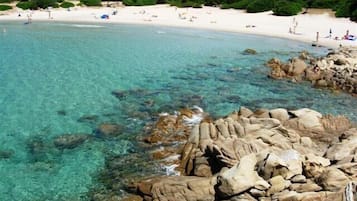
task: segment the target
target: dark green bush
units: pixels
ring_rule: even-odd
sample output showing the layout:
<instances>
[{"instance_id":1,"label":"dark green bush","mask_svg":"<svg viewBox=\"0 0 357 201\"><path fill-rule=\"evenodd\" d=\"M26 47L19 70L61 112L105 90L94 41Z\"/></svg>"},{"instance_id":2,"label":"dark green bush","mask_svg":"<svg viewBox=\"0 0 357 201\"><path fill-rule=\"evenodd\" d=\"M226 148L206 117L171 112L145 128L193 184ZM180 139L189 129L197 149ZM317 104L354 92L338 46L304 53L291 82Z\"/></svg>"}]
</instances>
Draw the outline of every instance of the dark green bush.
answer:
<instances>
[{"instance_id":1,"label":"dark green bush","mask_svg":"<svg viewBox=\"0 0 357 201\"><path fill-rule=\"evenodd\" d=\"M242 0L237 2L231 3L225 3L221 5L221 8L224 9L232 8L237 9L246 9L248 5L251 1L249 0Z\"/></svg>"},{"instance_id":2,"label":"dark green bush","mask_svg":"<svg viewBox=\"0 0 357 201\"><path fill-rule=\"evenodd\" d=\"M205 6L216 6L221 4L222 3L221 0L205 0L204 3Z\"/></svg>"},{"instance_id":3,"label":"dark green bush","mask_svg":"<svg viewBox=\"0 0 357 201\"><path fill-rule=\"evenodd\" d=\"M286 0L281 0L277 2L276 2L274 7L272 11L273 11L274 15L283 16L290 16L298 14L302 9L302 8L301 4L293 2L290 2Z\"/></svg>"},{"instance_id":4,"label":"dark green bush","mask_svg":"<svg viewBox=\"0 0 357 201\"><path fill-rule=\"evenodd\" d=\"M157 0L123 0L124 5L129 6L140 6L151 5L155 5L157 2Z\"/></svg>"},{"instance_id":5,"label":"dark green bush","mask_svg":"<svg viewBox=\"0 0 357 201\"><path fill-rule=\"evenodd\" d=\"M87 6L101 6L101 0L81 0L80 2Z\"/></svg>"},{"instance_id":6,"label":"dark green bush","mask_svg":"<svg viewBox=\"0 0 357 201\"><path fill-rule=\"evenodd\" d=\"M183 3L182 2L182 7L189 7L198 8L202 8L202 4L198 2L188 1Z\"/></svg>"},{"instance_id":7,"label":"dark green bush","mask_svg":"<svg viewBox=\"0 0 357 201\"><path fill-rule=\"evenodd\" d=\"M49 7L58 8L58 5L56 0L32 0L33 3L36 8L47 8Z\"/></svg>"},{"instance_id":8,"label":"dark green bush","mask_svg":"<svg viewBox=\"0 0 357 201\"><path fill-rule=\"evenodd\" d=\"M357 1L355 0L343 0L337 7L335 15L337 16L335 17L350 17L351 20L356 21L357 21Z\"/></svg>"},{"instance_id":9,"label":"dark green bush","mask_svg":"<svg viewBox=\"0 0 357 201\"><path fill-rule=\"evenodd\" d=\"M261 12L272 10L273 6L273 1L271 0L255 0L248 4L247 8L246 8L248 13L252 13Z\"/></svg>"},{"instance_id":10,"label":"dark green bush","mask_svg":"<svg viewBox=\"0 0 357 201\"><path fill-rule=\"evenodd\" d=\"M309 2L310 4L309 6L312 8L333 8L341 2L341 0L314 0Z\"/></svg>"},{"instance_id":11,"label":"dark green bush","mask_svg":"<svg viewBox=\"0 0 357 201\"><path fill-rule=\"evenodd\" d=\"M350 17L351 20L357 22L357 9L355 9L352 13L352 15Z\"/></svg>"},{"instance_id":12,"label":"dark green bush","mask_svg":"<svg viewBox=\"0 0 357 201\"><path fill-rule=\"evenodd\" d=\"M347 8L346 5L340 5L337 9L335 14L337 18L338 17L349 17L350 13L348 6Z\"/></svg>"},{"instance_id":13,"label":"dark green bush","mask_svg":"<svg viewBox=\"0 0 357 201\"><path fill-rule=\"evenodd\" d=\"M202 8L202 6L203 2L199 0L200 1L190 1L182 0L184 1L178 0L173 0L169 2L171 6L174 6L182 8L183 7L189 7L198 8Z\"/></svg>"},{"instance_id":14,"label":"dark green bush","mask_svg":"<svg viewBox=\"0 0 357 201\"><path fill-rule=\"evenodd\" d=\"M8 5L0 5L0 11L3 11L12 9L12 7Z\"/></svg>"},{"instance_id":15,"label":"dark green bush","mask_svg":"<svg viewBox=\"0 0 357 201\"><path fill-rule=\"evenodd\" d=\"M0 3L9 3L13 2L13 0L0 0Z\"/></svg>"},{"instance_id":16,"label":"dark green bush","mask_svg":"<svg viewBox=\"0 0 357 201\"><path fill-rule=\"evenodd\" d=\"M24 1L26 2L20 2L16 4L16 7L18 7L24 10L31 9L37 9L37 5L33 2L29 1Z\"/></svg>"},{"instance_id":17,"label":"dark green bush","mask_svg":"<svg viewBox=\"0 0 357 201\"><path fill-rule=\"evenodd\" d=\"M60 7L64 8L68 8L76 6L73 4L74 3L64 1L64 3L63 1L60 5Z\"/></svg>"}]
</instances>

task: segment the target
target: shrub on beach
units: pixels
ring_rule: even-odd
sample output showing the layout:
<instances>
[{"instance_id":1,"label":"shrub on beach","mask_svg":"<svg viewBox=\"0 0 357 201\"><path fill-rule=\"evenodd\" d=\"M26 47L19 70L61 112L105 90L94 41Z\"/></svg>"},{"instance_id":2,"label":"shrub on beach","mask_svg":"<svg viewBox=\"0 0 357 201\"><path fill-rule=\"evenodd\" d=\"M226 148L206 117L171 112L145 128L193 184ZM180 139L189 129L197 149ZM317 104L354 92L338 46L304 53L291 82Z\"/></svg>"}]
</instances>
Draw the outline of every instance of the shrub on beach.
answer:
<instances>
[{"instance_id":1,"label":"shrub on beach","mask_svg":"<svg viewBox=\"0 0 357 201\"><path fill-rule=\"evenodd\" d=\"M357 21L357 1L353 0L343 0L338 6L335 13L336 17L350 17L351 20L356 21Z\"/></svg>"},{"instance_id":2,"label":"shrub on beach","mask_svg":"<svg viewBox=\"0 0 357 201\"><path fill-rule=\"evenodd\" d=\"M101 0L80 0L80 2L87 6L101 6Z\"/></svg>"},{"instance_id":3,"label":"shrub on beach","mask_svg":"<svg viewBox=\"0 0 357 201\"><path fill-rule=\"evenodd\" d=\"M273 6L273 1L269 0L255 0L248 4L247 8L246 8L248 13L254 13L267 11L272 10Z\"/></svg>"},{"instance_id":4,"label":"shrub on beach","mask_svg":"<svg viewBox=\"0 0 357 201\"><path fill-rule=\"evenodd\" d=\"M60 7L64 8L68 8L76 6L73 4L74 3L64 1L64 3L63 1L60 5Z\"/></svg>"},{"instance_id":5,"label":"shrub on beach","mask_svg":"<svg viewBox=\"0 0 357 201\"><path fill-rule=\"evenodd\" d=\"M37 6L34 2L30 1L23 1L25 2L20 2L16 4L16 7L20 8L24 10L33 9L37 9Z\"/></svg>"},{"instance_id":6,"label":"shrub on beach","mask_svg":"<svg viewBox=\"0 0 357 201\"><path fill-rule=\"evenodd\" d=\"M202 6L203 2L199 1L190 1L182 0L184 1L178 0L174 0L169 2L171 6L174 6L182 8L183 7L189 7L198 8L202 8Z\"/></svg>"},{"instance_id":7,"label":"shrub on beach","mask_svg":"<svg viewBox=\"0 0 357 201\"><path fill-rule=\"evenodd\" d=\"M123 0L124 5L129 6L140 6L151 5L155 5L157 2L157 0Z\"/></svg>"},{"instance_id":8,"label":"shrub on beach","mask_svg":"<svg viewBox=\"0 0 357 201\"><path fill-rule=\"evenodd\" d=\"M0 0L0 3L9 3L13 2L13 0Z\"/></svg>"},{"instance_id":9,"label":"shrub on beach","mask_svg":"<svg viewBox=\"0 0 357 201\"><path fill-rule=\"evenodd\" d=\"M58 6L58 4L56 0L32 0L32 1L37 7L41 8L45 8L52 7L57 8Z\"/></svg>"},{"instance_id":10,"label":"shrub on beach","mask_svg":"<svg viewBox=\"0 0 357 201\"><path fill-rule=\"evenodd\" d=\"M281 0L277 2L276 2L274 7L272 11L273 11L274 15L281 16L289 16L298 14L302 9L302 8L301 4L294 2L290 2L286 0Z\"/></svg>"},{"instance_id":11,"label":"shrub on beach","mask_svg":"<svg viewBox=\"0 0 357 201\"><path fill-rule=\"evenodd\" d=\"M4 11L12 9L12 7L8 5L0 5L0 11Z\"/></svg>"},{"instance_id":12,"label":"shrub on beach","mask_svg":"<svg viewBox=\"0 0 357 201\"><path fill-rule=\"evenodd\" d=\"M248 5L251 1L249 0L242 0L240 1L239 1L231 3L223 3L221 6L222 9L227 9L231 8L238 9L246 9Z\"/></svg>"},{"instance_id":13,"label":"shrub on beach","mask_svg":"<svg viewBox=\"0 0 357 201\"><path fill-rule=\"evenodd\" d=\"M333 8L341 2L341 0L315 0L313 1L307 1L308 7L313 8Z\"/></svg>"}]
</instances>

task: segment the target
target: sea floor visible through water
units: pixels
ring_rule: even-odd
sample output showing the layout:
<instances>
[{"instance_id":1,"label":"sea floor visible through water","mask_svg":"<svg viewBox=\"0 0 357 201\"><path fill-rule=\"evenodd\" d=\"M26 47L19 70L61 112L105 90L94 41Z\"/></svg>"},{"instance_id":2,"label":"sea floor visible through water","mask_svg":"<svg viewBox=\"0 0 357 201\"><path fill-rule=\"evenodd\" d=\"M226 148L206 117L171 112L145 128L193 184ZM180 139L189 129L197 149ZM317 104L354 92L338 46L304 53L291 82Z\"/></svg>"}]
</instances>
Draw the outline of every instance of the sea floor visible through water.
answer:
<instances>
[{"instance_id":1,"label":"sea floor visible through water","mask_svg":"<svg viewBox=\"0 0 357 201\"><path fill-rule=\"evenodd\" d=\"M274 56L284 61L293 56L298 56L302 50L307 50L315 55L323 55L327 53L327 48L315 48L307 44L276 38L201 30L154 26L99 24L79 24L35 22L29 25L24 25L20 22L0 22L0 28L6 28L6 32L0 34L0 197L1 201L90 200L91 192L105 188L105 182L123 182L111 181L109 177L102 178L102 171L108 168L105 162L113 158L122 158L115 167L125 180L127 175L143 176L163 172L160 168L153 165L144 152L138 145L138 139L144 132L143 128L147 123L154 122L160 112L172 113L181 108L197 105L215 117L223 116L243 106L253 109L282 107L290 109L308 107L319 111L324 114L341 114L357 121L357 99L347 94L312 88L309 83L298 84L287 81L278 81L267 78L268 68L263 64ZM89 140L75 148L62 150L55 147L53 141L57 135L82 133L92 136ZM104 122L120 125L123 129L120 135L115 137L97 137L95 129ZM242 54L247 47L257 50L257 55ZM125 193L120 184L117 192L120 196ZM118 96L113 95L114 90Z\"/></svg>"}]
</instances>

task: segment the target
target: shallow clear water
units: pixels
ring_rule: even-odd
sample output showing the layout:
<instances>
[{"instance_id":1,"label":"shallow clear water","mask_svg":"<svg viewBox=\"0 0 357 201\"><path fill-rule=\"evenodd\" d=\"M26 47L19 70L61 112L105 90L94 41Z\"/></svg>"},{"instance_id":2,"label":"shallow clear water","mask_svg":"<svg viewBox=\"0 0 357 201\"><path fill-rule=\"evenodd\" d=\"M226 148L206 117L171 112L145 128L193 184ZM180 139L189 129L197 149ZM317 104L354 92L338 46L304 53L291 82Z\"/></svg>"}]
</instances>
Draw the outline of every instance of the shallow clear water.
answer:
<instances>
[{"instance_id":1,"label":"shallow clear water","mask_svg":"<svg viewBox=\"0 0 357 201\"><path fill-rule=\"evenodd\" d=\"M143 125L159 112L172 112L180 107L198 105L214 116L225 115L243 105L252 108L264 107L269 108L282 107L291 108L310 107L323 113L344 114L357 121L357 99L342 93L334 94L324 90L312 89L308 83L299 85L283 81L269 80L266 75L269 70L263 63L274 56L284 60L298 55L299 51L306 49L317 55L326 54L326 49L313 49L309 45L281 39L209 31L172 28L155 26L109 25L83 26L78 24L46 23L34 23L26 26L19 22L0 22L0 30L6 27L6 32L0 34L0 150L11 150L14 154L8 159L0 159L0 200L87 200L87 194L89 190L99 185L95 178L104 167L105 157L109 155L116 156L136 152L136 136L142 132ZM84 133L93 134L93 130L102 122L114 122L125 126L124 133L119 137L111 139L92 139L74 149L61 151L55 148L52 141L55 136L70 133ZM77 121L84 115L96 115L96 121L84 122ZM110 93L115 90L125 91L126 97L118 99ZM242 51L247 48L257 49L258 55L243 55Z\"/></svg>"}]
</instances>

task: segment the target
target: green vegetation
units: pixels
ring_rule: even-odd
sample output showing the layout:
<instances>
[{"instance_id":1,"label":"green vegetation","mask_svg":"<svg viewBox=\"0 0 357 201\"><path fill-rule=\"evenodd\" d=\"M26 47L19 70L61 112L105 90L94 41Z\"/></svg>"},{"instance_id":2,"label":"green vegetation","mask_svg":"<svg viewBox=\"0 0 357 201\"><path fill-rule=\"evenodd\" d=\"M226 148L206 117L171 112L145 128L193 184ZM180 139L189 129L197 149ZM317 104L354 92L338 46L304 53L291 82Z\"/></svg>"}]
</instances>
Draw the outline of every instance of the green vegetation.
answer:
<instances>
[{"instance_id":1,"label":"green vegetation","mask_svg":"<svg viewBox=\"0 0 357 201\"><path fill-rule=\"evenodd\" d=\"M0 0L0 3L9 3L13 2L13 0Z\"/></svg>"},{"instance_id":2,"label":"green vegetation","mask_svg":"<svg viewBox=\"0 0 357 201\"><path fill-rule=\"evenodd\" d=\"M76 6L73 4L74 3L64 1L64 3L63 1L60 5L60 7L64 8L68 8Z\"/></svg>"},{"instance_id":3,"label":"green vegetation","mask_svg":"<svg viewBox=\"0 0 357 201\"><path fill-rule=\"evenodd\" d=\"M298 14L302 9L302 5L298 3L294 2L292 2L285 0L282 0L278 1L272 10L274 14L274 15L283 16L289 16Z\"/></svg>"},{"instance_id":4,"label":"green vegetation","mask_svg":"<svg viewBox=\"0 0 357 201\"><path fill-rule=\"evenodd\" d=\"M23 1L25 2L20 2L16 4L16 7L20 8L24 10L31 9L37 9L37 5L33 4L35 3L31 1Z\"/></svg>"},{"instance_id":5,"label":"green vegetation","mask_svg":"<svg viewBox=\"0 0 357 201\"><path fill-rule=\"evenodd\" d=\"M204 3L203 1L199 0L172 0L174 1L169 1L170 5L172 6L181 7L179 8L185 7L202 8L202 6Z\"/></svg>"},{"instance_id":6,"label":"green vegetation","mask_svg":"<svg viewBox=\"0 0 357 201\"><path fill-rule=\"evenodd\" d=\"M350 17L351 20L356 21L357 21L357 1L355 0L343 0L342 3L340 3L336 10L336 16L339 17Z\"/></svg>"},{"instance_id":7,"label":"green vegetation","mask_svg":"<svg viewBox=\"0 0 357 201\"><path fill-rule=\"evenodd\" d=\"M275 3L271 0L255 0L248 4L247 8L247 12L252 13L262 12L272 10L273 8L273 3Z\"/></svg>"},{"instance_id":8,"label":"green vegetation","mask_svg":"<svg viewBox=\"0 0 357 201\"><path fill-rule=\"evenodd\" d=\"M138 6L153 5L157 4L157 0L123 0L123 4L127 6Z\"/></svg>"},{"instance_id":9,"label":"green vegetation","mask_svg":"<svg viewBox=\"0 0 357 201\"><path fill-rule=\"evenodd\" d=\"M141 6L168 3L172 6L181 7L187 7L200 8L204 5L209 6L218 6L223 9L227 9L231 8L236 9L246 9L250 13L262 12L272 10L274 15L283 16L288 16L295 15L302 11L302 8L328 8L336 11L336 17L348 17L352 20L357 22L357 0L122 0L123 4L127 6ZM34 9L52 7L56 8L60 6L64 8L74 7L75 5L70 2L62 0L21 0L16 6L23 9ZM101 6L102 0L80 0L77 6L87 5L88 6ZM12 2L15 0L0 0L0 3L7 3ZM119 1L121 0L114 0Z\"/></svg>"},{"instance_id":10,"label":"green vegetation","mask_svg":"<svg viewBox=\"0 0 357 201\"><path fill-rule=\"evenodd\" d=\"M4 11L12 9L12 7L8 5L0 5L0 11Z\"/></svg>"},{"instance_id":11,"label":"green vegetation","mask_svg":"<svg viewBox=\"0 0 357 201\"><path fill-rule=\"evenodd\" d=\"M80 2L87 6L101 6L101 0L81 0Z\"/></svg>"},{"instance_id":12,"label":"green vegetation","mask_svg":"<svg viewBox=\"0 0 357 201\"><path fill-rule=\"evenodd\" d=\"M231 8L238 9L246 9L248 5L251 1L249 0L242 0L232 3L223 3L221 6L222 9L227 9Z\"/></svg>"},{"instance_id":13,"label":"green vegetation","mask_svg":"<svg viewBox=\"0 0 357 201\"><path fill-rule=\"evenodd\" d=\"M21 1L15 5L18 7L25 10L30 9L35 10L39 8L44 8L44 9L49 7L58 8L59 6L59 5L56 0L32 0L28 1Z\"/></svg>"}]
</instances>

